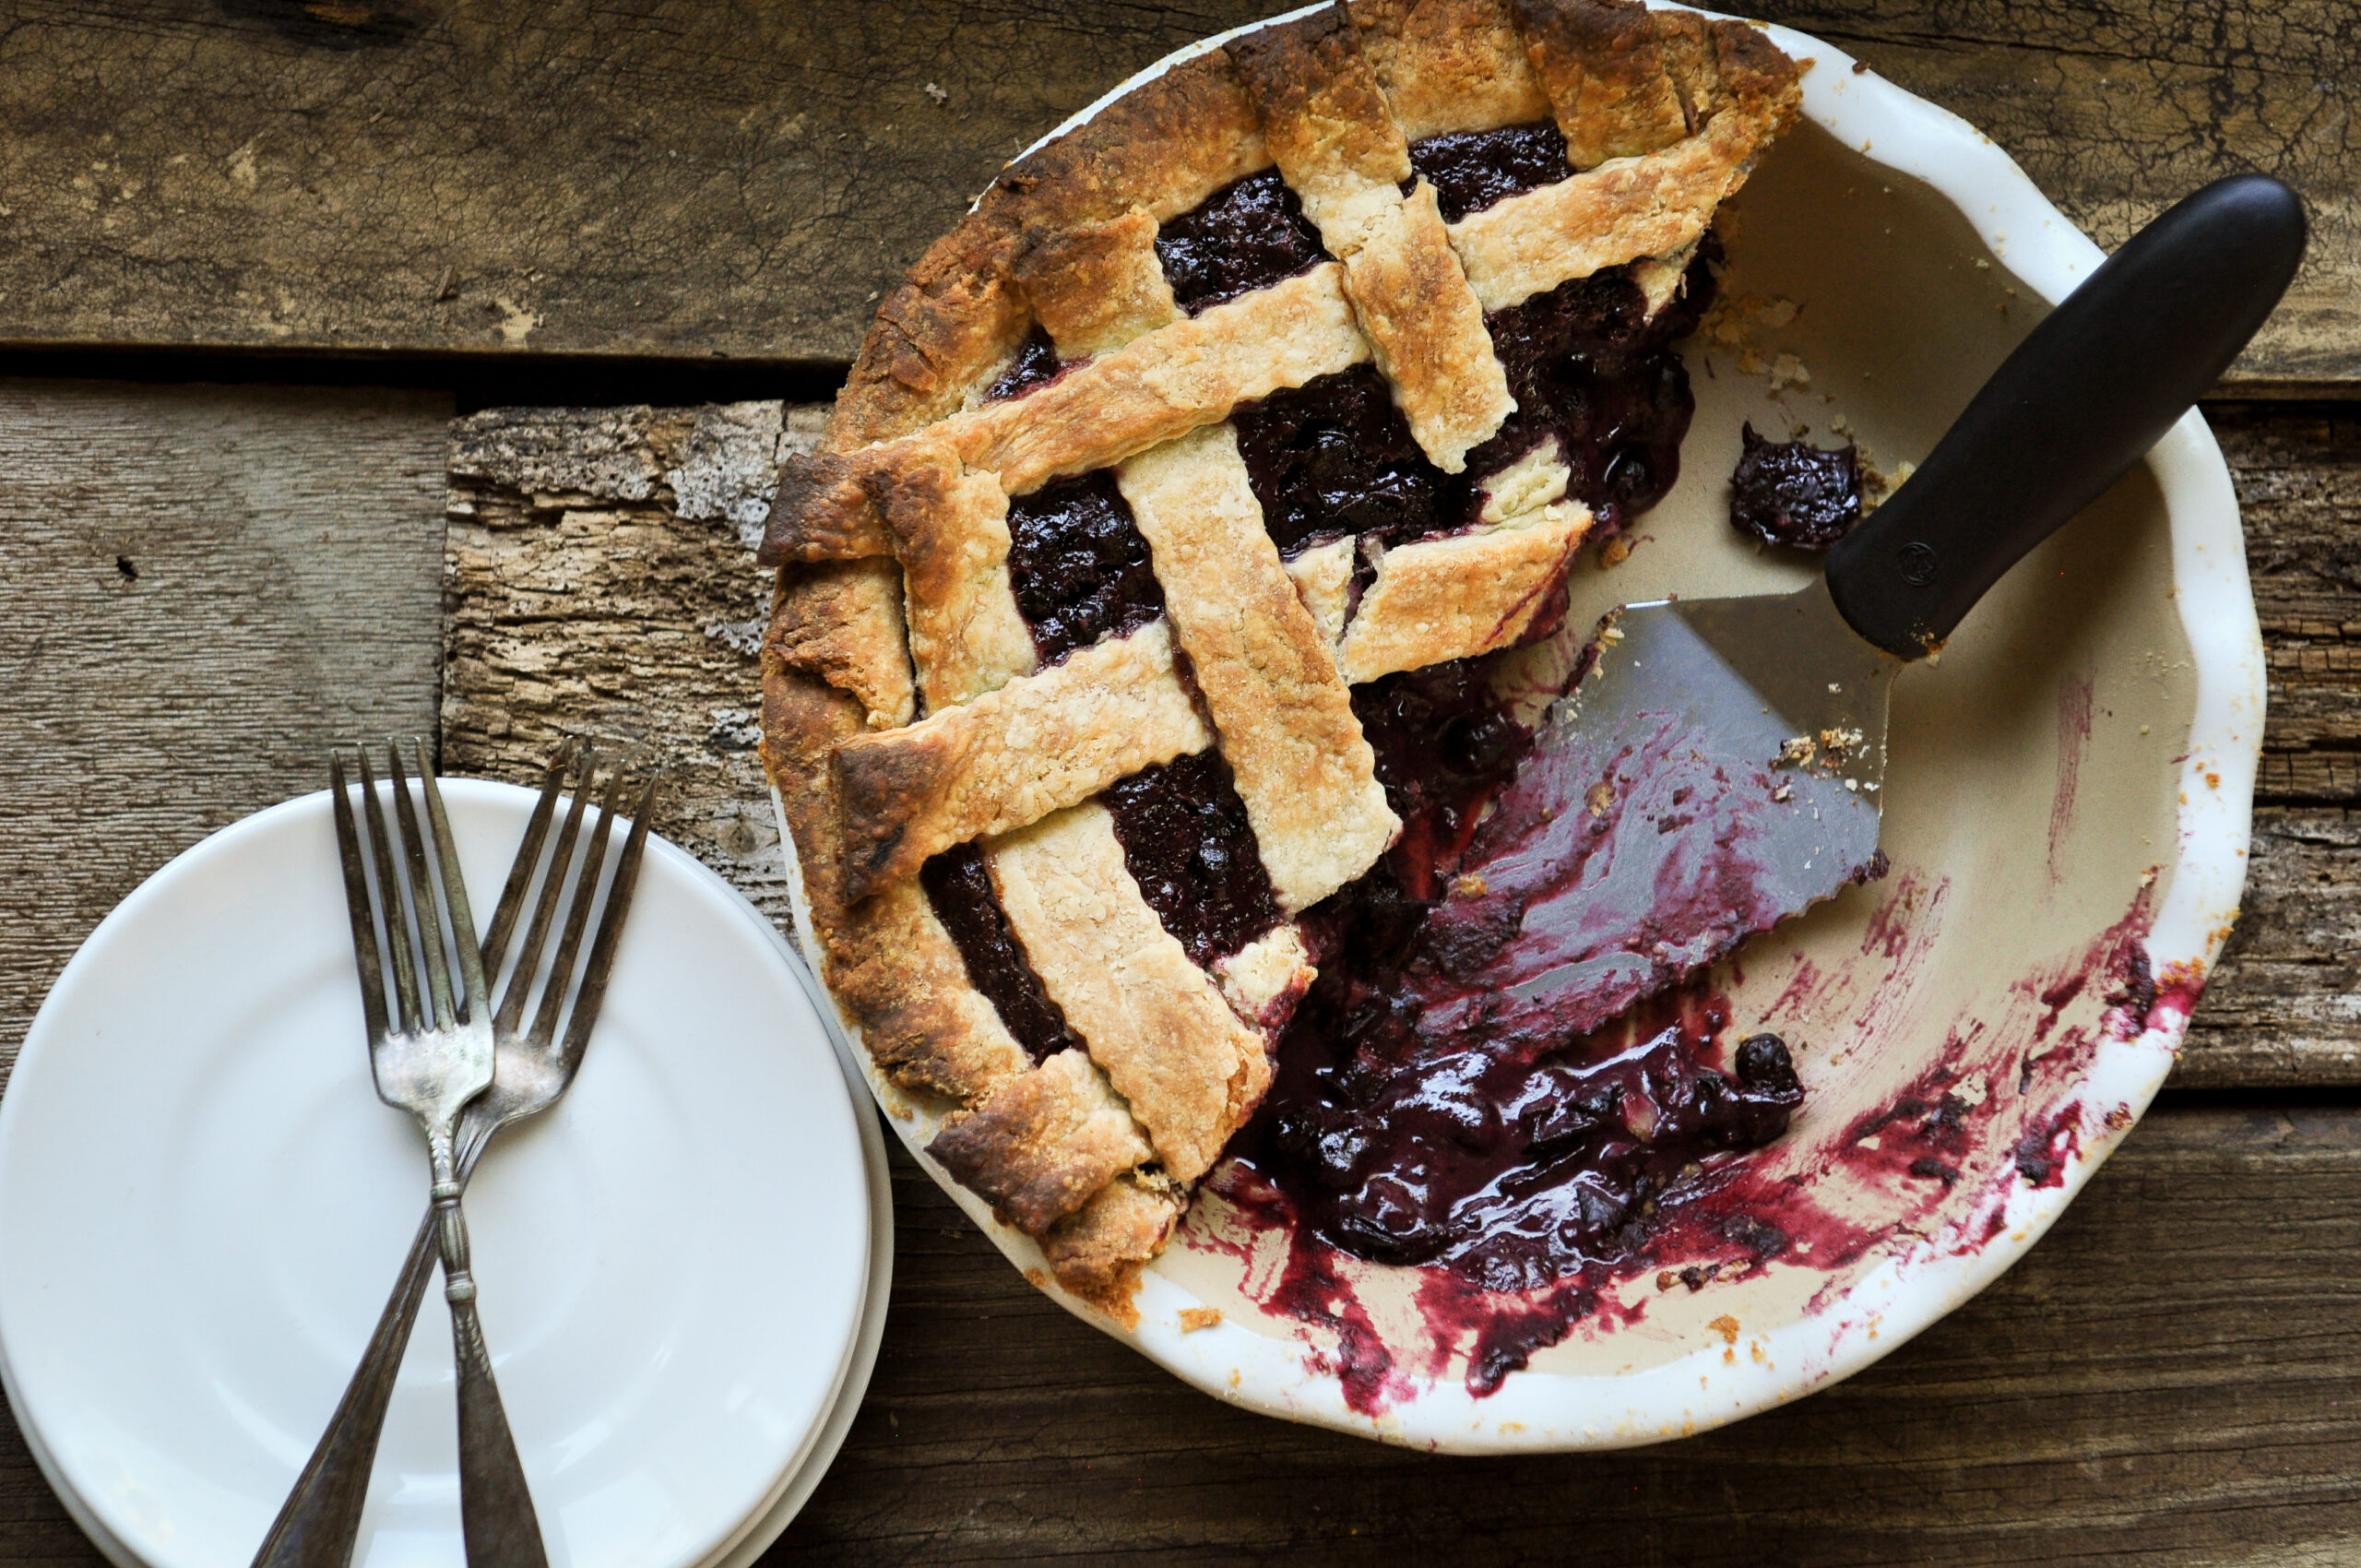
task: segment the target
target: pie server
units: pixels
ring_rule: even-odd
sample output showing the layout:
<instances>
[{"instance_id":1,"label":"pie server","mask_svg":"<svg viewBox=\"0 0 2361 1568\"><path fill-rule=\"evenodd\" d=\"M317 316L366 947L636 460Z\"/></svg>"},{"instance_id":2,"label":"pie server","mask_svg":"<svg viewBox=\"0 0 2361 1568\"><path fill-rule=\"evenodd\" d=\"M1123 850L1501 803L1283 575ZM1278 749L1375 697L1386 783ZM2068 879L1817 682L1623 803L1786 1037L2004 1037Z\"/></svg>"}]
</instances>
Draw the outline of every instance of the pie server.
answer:
<instances>
[{"instance_id":1,"label":"pie server","mask_svg":"<svg viewBox=\"0 0 2361 1568\"><path fill-rule=\"evenodd\" d=\"M1879 846L1891 683L1907 663L1934 653L1986 592L2023 557L2127 471L2216 380L2270 314L2296 269L2307 232L2298 197L2269 177L2244 174L2208 184L2142 230L2052 312L2003 363L1908 481L1828 552L1824 578L1791 594L1632 603L1602 621L1594 667L1552 707L1542 746L1563 778L1588 781L1579 805L1602 853L1584 852L1574 897L1548 899L1527 909L1524 936L1550 951L1507 989L1548 1006L1562 1027L1587 1030L1790 914L1884 871Z\"/></svg>"}]
</instances>

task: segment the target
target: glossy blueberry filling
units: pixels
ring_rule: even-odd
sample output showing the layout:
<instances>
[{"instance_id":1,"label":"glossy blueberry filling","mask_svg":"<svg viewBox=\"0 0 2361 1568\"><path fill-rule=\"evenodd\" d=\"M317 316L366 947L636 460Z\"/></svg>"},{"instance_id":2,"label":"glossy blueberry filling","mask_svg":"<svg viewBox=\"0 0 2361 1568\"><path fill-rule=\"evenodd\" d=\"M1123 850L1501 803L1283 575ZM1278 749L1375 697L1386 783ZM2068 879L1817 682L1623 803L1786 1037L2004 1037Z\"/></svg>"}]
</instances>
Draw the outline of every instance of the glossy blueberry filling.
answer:
<instances>
[{"instance_id":1,"label":"glossy blueberry filling","mask_svg":"<svg viewBox=\"0 0 2361 1568\"><path fill-rule=\"evenodd\" d=\"M1017 397L1056 377L1062 367L1060 358L1046 330L1036 324L1021 342L1008 367L986 389L982 401L992 402Z\"/></svg>"},{"instance_id":2,"label":"glossy blueberry filling","mask_svg":"<svg viewBox=\"0 0 2361 1568\"><path fill-rule=\"evenodd\" d=\"M1860 519L1862 508L1861 476L1855 446L1821 449L1800 438L1782 443L1760 437L1749 422L1742 429L1742 455L1732 474L1731 521L1739 531L1763 543L1816 551L1830 549Z\"/></svg>"},{"instance_id":3,"label":"glossy blueberry filling","mask_svg":"<svg viewBox=\"0 0 2361 1568\"><path fill-rule=\"evenodd\" d=\"M1007 523L1012 541L1007 564L1018 609L1031 630L1040 662L1049 665L1107 637L1123 636L1162 616L1163 592L1151 566L1149 549L1109 469L1052 481L1009 503Z\"/></svg>"},{"instance_id":4,"label":"glossy blueberry filling","mask_svg":"<svg viewBox=\"0 0 2361 1568\"><path fill-rule=\"evenodd\" d=\"M1318 233L1304 217L1299 200L1274 169L1249 175L1220 189L1196 208L1162 224L1155 245L1166 276L1181 311L1192 315L1302 271L1326 256Z\"/></svg>"},{"instance_id":5,"label":"glossy blueberry filling","mask_svg":"<svg viewBox=\"0 0 2361 1568\"><path fill-rule=\"evenodd\" d=\"M1146 901L1201 967L1232 954L1279 922L1279 909L1242 801L1235 790L1230 769L1216 748L1140 771L1109 787L1099 798L1110 812L1128 867Z\"/></svg>"},{"instance_id":6,"label":"glossy blueberry filling","mask_svg":"<svg viewBox=\"0 0 2361 1568\"><path fill-rule=\"evenodd\" d=\"M1062 1051L1080 1044L1025 956L993 890L979 848L967 843L931 858L920 870L920 884L961 955L971 984L992 1003L1003 1024L1037 1064Z\"/></svg>"},{"instance_id":7,"label":"glossy blueberry filling","mask_svg":"<svg viewBox=\"0 0 2361 1568\"><path fill-rule=\"evenodd\" d=\"M1451 132L1410 143L1409 159L1418 175L1435 187L1442 220L1452 223L1508 197L1568 178L1573 173L1564 137L1554 124L1542 122L1475 132Z\"/></svg>"}]
</instances>

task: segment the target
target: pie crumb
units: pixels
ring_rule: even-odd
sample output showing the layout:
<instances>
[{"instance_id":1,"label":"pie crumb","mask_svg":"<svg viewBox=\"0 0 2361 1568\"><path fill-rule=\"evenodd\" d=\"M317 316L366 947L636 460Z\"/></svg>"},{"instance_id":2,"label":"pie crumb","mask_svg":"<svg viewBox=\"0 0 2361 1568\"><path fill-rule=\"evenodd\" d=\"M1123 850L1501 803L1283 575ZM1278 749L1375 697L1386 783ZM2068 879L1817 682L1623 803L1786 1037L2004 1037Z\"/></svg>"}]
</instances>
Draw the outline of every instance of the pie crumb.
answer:
<instances>
[{"instance_id":1,"label":"pie crumb","mask_svg":"<svg viewBox=\"0 0 2361 1568\"><path fill-rule=\"evenodd\" d=\"M1193 1307L1180 1310L1179 1319L1182 1331L1191 1333L1218 1325L1222 1321L1222 1313L1219 1308L1204 1307Z\"/></svg>"}]
</instances>

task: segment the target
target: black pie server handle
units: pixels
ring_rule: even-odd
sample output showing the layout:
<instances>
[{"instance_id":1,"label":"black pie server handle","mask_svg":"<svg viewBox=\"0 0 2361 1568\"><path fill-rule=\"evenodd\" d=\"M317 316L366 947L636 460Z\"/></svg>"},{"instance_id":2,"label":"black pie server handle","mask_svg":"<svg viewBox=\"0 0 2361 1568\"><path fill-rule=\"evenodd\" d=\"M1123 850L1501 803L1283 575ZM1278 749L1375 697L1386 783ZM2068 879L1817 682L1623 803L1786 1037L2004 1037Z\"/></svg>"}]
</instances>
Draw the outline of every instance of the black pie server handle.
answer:
<instances>
[{"instance_id":1,"label":"black pie server handle","mask_svg":"<svg viewBox=\"0 0 2361 1568\"><path fill-rule=\"evenodd\" d=\"M2222 179L2188 196L2135 234L2040 323L1987 383L1915 474L1829 552L1825 579L1839 612L1866 640L1907 659L1937 647L2008 569L2129 470L2218 378L2272 312L2298 267L2307 230L2299 197L2280 181L2251 173Z\"/></svg>"}]
</instances>

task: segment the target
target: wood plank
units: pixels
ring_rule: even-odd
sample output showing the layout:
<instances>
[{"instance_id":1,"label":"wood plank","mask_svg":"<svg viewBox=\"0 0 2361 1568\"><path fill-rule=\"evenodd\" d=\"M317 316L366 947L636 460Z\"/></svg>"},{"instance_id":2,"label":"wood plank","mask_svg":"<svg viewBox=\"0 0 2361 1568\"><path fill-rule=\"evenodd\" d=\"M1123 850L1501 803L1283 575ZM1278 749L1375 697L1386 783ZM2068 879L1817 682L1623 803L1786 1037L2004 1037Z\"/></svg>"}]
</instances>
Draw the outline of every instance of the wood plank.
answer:
<instances>
[{"instance_id":1,"label":"wood plank","mask_svg":"<svg viewBox=\"0 0 2361 1568\"><path fill-rule=\"evenodd\" d=\"M10 585L9 614L0 620L0 683L8 694L0 758L0 909L9 938L0 948L0 1082L50 981L97 921L153 870L205 835L267 804L323 786L326 748L362 735L431 732L439 677L440 493L449 398L429 393L7 381L0 394L0 574Z\"/></svg>"},{"instance_id":2,"label":"wood plank","mask_svg":"<svg viewBox=\"0 0 2361 1568\"><path fill-rule=\"evenodd\" d=\"M2172 1111L2153 1115L2030 1256L1985 1294L1865 1374L1795 1405L1694 1440L1620 1455L1443 1459L1282 1423L1211 1401L1056 1308L1025 1284L908 1161L897 1161L898 1279L878 1372L843 1455L766 1563L1132 1562L1464 1561L1703 1564L2063 1562L2352 1562L2361 1547L2361 1289L2347 1265L2361 1235L2361 1115L2344 1111Z\"/></svg>"},{"instance_id":3,"label":"wood plank","mask_svg":"<svg viewBox=\"0 0 2361 1568\"><path fill-rule=\"evenodd\" d=\"M2243 913L2192 1027L2175 1085L2191 1087L2361 1085L2361 1016L2350 1001L2361 982L2355 962L2361 916L2354 854L2361 830L2361 417L2340 406L2247 405L2210 406L2208 415L2231 469L2244 514L2249 565L2270 665L2270 710L2259 783L2254 847Z\"/></svg>"},{"instance_id":4,"label":"wood plank","mask_svg":"<svg viewBox=\"0 0 2361 1568\"><path fill-rule=\"evenodd\" d=\"M894 1297L877 1372L847 1444L820 1490L764 1563L1229 1562L1379 1563L1415 1561L1712 1564L2126 1562L2179 1564L2348 1562L2361 1546L2361 1291L2348 1263L2361 1244L2361 1117L2347 1110L2168 1110L2153 1113L2042 1243L1993 1288L1862 1375L1792 1406L1688 1442L1619 1454L1473 1460L1415 1455L1221 1406L1065 1313L1028 1286L897 1148L893 1160L898 1246ZM12 1421L0 1418L0 1560L66 1568L100 1564L38 1475Z\"/></svg>"},{"instance_id":5,"label":"wood plank","mask_svg":"<svg viewBox=\"0 0 2361 1568\"><path fill-rule=\"evenodd\" d=\"M926 0L837 6L649 0L432 7L409 0L305 6L294 0L17 0L0 49L0 344L246 344L301 350L670 354L809 362L849 360L877 297L1021 147L1140 66L1192 39L1269 12L1279 0L1204 0L1097 6L1085 26L1026 0ZM2104 11L2001 0L1776 0L1763 14L1820 33L1987 131L2075 219L2109 244L2203 179L2252 167L2282 174L2308 194L2316 227L2312 255L2288 303L2232 375L2253 391L2361 381L2361 159L2355 151L2350 0L2301 0L2259 12L2226 0L2139 0Z\"/></svg>"},{"instance_id":6,"label":"wood plank","mask_svg":"<svg viewBox=\"0 0 2361 1568\"><path fill-rule=\"evenodd\" d=\"M774 574L753 564L780 455L815 443L824 408L760 402L683 410L490 410L454 423L448 511L443 756L449 770L528 781L536 778L561 735L577 730L647 743L670 769L657 826L712 865L782 926L789 920L778 831L759 759L759 656Z\"/></svg>"}]
</instances>

